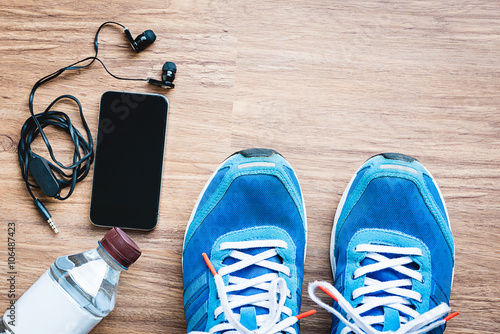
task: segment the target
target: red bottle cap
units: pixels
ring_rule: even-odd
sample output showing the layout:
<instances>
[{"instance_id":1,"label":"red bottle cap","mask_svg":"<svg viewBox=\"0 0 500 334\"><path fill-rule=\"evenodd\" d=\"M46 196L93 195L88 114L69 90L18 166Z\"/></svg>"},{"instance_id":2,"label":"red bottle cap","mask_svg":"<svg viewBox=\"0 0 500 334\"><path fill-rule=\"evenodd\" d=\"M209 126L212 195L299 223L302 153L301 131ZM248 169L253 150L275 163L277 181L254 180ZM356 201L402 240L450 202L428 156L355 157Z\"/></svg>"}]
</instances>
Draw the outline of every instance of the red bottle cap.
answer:
<instances>
[{"instance_id":1,"label":"red bottle cap","mask_svg":"<svg viewBox=\"0 0 500 334\"><path fill-rule=\"evenodd\" d=\"M123 266L127 268L137 260L140 256L142 252L138 245L123 231L120 228L114 227L104 236L100 243L103 248L119 263Z\"/></svg>"}]
</instances>

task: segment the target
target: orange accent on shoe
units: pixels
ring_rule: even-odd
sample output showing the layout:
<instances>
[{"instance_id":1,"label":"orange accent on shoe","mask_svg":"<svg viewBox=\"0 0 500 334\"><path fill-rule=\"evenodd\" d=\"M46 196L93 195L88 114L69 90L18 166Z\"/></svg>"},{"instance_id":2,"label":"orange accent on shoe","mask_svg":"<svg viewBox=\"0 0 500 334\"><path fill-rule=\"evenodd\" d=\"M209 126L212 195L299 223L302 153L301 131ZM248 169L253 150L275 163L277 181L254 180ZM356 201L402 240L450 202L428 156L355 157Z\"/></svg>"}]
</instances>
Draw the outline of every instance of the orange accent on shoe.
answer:
<instances>
[{"instance_id":1,"label":"orange accent on shoe","mask_svg":"<svg viewBox=\"0 0 500 334\"><path fill-rule=\"evenodd\" d=\"M456 312L453 312L444 318L442 318L446 321L448 321L458 315L459 315L459 312L455 311Z\"/></svg>"},{"instance_id":2,"label":"orange accent on shoe","mask_svg":"<svg viewBox=\"0 0 500 334\"><path fill-rule=\"evenodd\" d=\"M208 257L206 253L203 253L202 255L207 265L211 272L214 276L217 275L217 272L211 263L211 262Z\"/></svg>"},{"instance_id":3,"label":"orange accent on shoe","mask_svg":"<svg viewBox=\"0 0 500 334\"><path fill-rule=\"evenodd\" d=\"M338 302L338 300L330 291L325 288L321 286L318 286L321 290L333 299Z\"/></svg>"},{"instance_id":4,"label":"orange accent on shoe","mask_svg":"<svg viewBox=\"0 0 500 334\"><path fill-rule=\"evenodd\" d=\"M316 310L314 309L306 312L304 312L296 316L297 319L299 320L312 315L316 313Z\"/></svg>"}]
</instances>

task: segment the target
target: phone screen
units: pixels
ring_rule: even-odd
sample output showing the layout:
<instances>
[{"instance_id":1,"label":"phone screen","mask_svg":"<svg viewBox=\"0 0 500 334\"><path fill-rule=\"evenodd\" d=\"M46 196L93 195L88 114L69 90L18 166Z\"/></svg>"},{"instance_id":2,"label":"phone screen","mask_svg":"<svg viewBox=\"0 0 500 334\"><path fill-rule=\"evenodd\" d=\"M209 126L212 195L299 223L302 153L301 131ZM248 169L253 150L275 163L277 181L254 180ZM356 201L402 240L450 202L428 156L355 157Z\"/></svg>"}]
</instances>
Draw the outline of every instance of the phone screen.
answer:
<instances>
[{"instance_id":1,"label":"phone screen","mask_svg":"<svg viewBox=\"0 0 500 334\"><path fill-rule=\"evenodd\" d=\"M168 108L168 101L163 95L119 92L105 92L101 98L94 167L94 171L90 212L90 219L93 224L100 226L150 230L156 226L158 219Z\"/></svg>"}]
</instances>

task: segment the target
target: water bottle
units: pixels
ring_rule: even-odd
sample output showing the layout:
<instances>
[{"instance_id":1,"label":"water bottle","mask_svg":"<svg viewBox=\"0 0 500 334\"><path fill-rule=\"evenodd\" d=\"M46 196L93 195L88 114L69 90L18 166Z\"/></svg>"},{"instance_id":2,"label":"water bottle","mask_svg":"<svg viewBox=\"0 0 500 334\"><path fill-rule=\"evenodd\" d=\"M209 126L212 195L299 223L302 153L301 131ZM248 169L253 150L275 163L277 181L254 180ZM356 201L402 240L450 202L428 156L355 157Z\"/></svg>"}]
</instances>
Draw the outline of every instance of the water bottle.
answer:
<instances>
[{"instance_id":1,"label":"water bottle","mask_svg":"<svg viewBox=\"0 0 500 334\"><path fill-rule=\"evenodd\" d=\"M0 322L0 334L87 334L99 323L101 319L110 313L115 305L118 284L120 273L137 260L141 254L140 248L121 229L113 228L103 238L96 249L73 255L59 257L34 285L28 289L16 303L10 306Z\"/></svg>"}]
</instances>

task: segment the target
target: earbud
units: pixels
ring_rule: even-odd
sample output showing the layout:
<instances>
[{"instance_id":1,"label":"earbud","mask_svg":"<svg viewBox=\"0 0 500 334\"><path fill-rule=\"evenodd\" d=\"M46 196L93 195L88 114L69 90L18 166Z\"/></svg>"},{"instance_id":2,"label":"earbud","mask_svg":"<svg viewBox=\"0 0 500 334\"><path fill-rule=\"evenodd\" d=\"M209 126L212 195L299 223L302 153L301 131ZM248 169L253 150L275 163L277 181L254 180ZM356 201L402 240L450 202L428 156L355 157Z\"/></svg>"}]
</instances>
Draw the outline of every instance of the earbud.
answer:
<instances>
[{"instance_id":1,"label":"earbud","mask_svg":"<svg viewBox=\"0 0 500 334\"><path fill-rule=\"evenodd\" d=\"M175 86L173 83L177 69L175 63L171 62L167 62L163 65L162 70L162 80L158 80L150 78L147 79L147 82L155 86L156 86L168 89L174 88Z\"/></svg>"},{"instance_id":2,"label":"earbud","mask_svg":"<svg viewBox=\"0 0 500 334\"><path fill-rule=\"evenodd\" d=\"M150 45L154 43L156 39L156 36L152 30L147 30L145 31L141 34L137 36L134 40L128 28L124 28L124 31L130 43L136 52L138 53L146 48Z\"/></svg>"},{"instance_id":3,"label":"earbud","mask_svg":"<svg viewBox=\"0 0 500 334\"><path fill-rule=\"evenodd\" d=\"M162 80L166 85L170 85L172 89L174 87L173 81L175 80L175 76L177 69L176 64L172 62L167 62L163 65L162 70Z\"/></svg>"}]
</instances>

